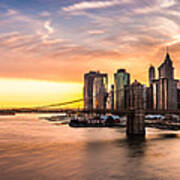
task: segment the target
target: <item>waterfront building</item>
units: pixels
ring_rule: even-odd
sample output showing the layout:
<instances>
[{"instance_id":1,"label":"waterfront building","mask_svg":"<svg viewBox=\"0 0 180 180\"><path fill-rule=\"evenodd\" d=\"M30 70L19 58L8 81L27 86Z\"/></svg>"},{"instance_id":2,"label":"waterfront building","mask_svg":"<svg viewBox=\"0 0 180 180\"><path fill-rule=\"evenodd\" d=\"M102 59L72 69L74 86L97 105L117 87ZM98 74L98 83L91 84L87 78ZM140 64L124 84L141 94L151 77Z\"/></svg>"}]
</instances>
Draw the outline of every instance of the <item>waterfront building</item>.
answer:
<instances>
[{"instance_id":1,"label":"waterfront building","mask_svg":"<svg viewBox=\"0 0 180 180\"><path fill-rule=\"evenodd\" d=\"M114 110L114 85L111 85L111 89L109 93L108 94L106 106L108 110L109 109Z\"/></svg>"},{"instance_id":2,"label":"waterfront building","mask_svg":"<svg viewBox=\"0 0 180 180\"><path fill-rule=\"evenodd\" d=\"M108 78L107 74L103 74L98 72L95 77L93 83L93 109L105 109L106 107L106 103L108 95L107 90L108 92Z\"/></svg>"},{"instance_id":3,"label":"waterfront building","mask_svg":"<svg viewBox=\"0 0 180 180\"><path fill-rule=\"evenodd\" d=\"M125 71L127 70L123 69L119 69L114 75L114 80L115 90L115 94L114 92L115 97L114 102L115 100L115 108L118 110L122 109L126 109L128 107L127 102L125 99L127 98L126 90L128 87L130 83L130 74Z\"/></svg>"},{"instance_id":4,"label":"waterfront building","mask_svg":"<svg viewBox=\"0 0 180 180\"><path fill-rule=\"evenodd\" d=\"M159 75L158 79L156 79L152 80L152 84L153 102L153 109L157 109L161 110L162 109L166 110L171 109L177 109L177 80L174 79L174 69L172 61L168 52L167 53L164 62L160 65L158 69ZM151 81L150 78L149 80Z\"/></svg>"}]
</instances>

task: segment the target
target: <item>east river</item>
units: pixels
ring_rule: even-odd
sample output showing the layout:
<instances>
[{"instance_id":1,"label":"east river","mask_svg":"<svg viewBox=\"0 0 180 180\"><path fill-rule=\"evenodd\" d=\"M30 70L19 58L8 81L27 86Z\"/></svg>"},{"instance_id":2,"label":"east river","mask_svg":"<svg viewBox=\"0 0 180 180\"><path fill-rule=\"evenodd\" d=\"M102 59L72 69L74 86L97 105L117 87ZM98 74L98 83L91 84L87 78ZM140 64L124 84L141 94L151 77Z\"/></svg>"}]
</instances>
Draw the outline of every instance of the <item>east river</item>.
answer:
<instances>
[{"instance_id":1,"label":"east river","mask_svg":"<svg viewBox=\"0 0 180 180\"><path fill-rule=\"evenodd\" d=\"M48 115L28 114L21 114L14 116L0 116L0 179L3 180L117 180L180 180L180 132L175 132L152 129L147 129L147 133L145 139L130 139L126 137L125 129L109 128L71 128L66 125L60 126L38 118L40 116L46 116Z\"/></svg>"}]
</instances>

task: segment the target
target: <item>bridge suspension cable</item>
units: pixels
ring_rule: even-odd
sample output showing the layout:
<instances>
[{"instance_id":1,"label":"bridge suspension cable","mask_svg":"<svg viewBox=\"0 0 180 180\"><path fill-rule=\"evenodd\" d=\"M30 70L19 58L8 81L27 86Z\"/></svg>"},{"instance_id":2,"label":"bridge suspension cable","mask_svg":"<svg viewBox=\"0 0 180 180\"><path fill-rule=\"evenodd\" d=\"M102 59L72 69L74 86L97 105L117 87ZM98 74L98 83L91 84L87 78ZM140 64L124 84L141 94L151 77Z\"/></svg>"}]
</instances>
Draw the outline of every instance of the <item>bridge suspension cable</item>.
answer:
<instances>
[{"instance_id":1,"label":"bridge suspension cable","mask_svg":"<svg viewBox=\"0 0 180 180\"><path fill-rule=\"evenodd\" d=\"M78 100L69 101L61 103L53 104L52 104L41 106L34 107L35 109L39 109L51 107L62 106L76 103L81 102L85 99L76 99Z\"/></svg>"}]
</instances>

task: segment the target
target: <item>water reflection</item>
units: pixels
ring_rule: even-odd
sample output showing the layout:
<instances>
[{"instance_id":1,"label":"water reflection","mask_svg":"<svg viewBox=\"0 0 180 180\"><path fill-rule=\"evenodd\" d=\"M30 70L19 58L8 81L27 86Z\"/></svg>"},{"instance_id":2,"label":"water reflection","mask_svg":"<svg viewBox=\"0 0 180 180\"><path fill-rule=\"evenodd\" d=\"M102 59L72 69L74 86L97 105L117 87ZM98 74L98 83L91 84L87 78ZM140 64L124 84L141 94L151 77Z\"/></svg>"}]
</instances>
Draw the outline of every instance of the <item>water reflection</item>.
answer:
<instances>
[{"instance_id":1,"label":"water reflection","mask_svg":"<svg viewBox=\"0 0 180 180\"><path fill-rule=\"evenodd\" d=\"M11 118L1 119L0 124L0 176L3 180L7 180L11 179L16 180L29 180L36 179L41 180L62 179L73 180L95 179L99 180L104 179L142 180L159 179L171 180L180 178L179 171L180 163L177 161L180 155L179 147L180 147L178 132L174 133L170 132L151 129L147 129L147 133L145 137L126 137L125 133L125 129L106 128L102 129L97 128L91 129L93 128L70 128L67 126L55 126L45 121L39 120L37 115L28 115L26 114Z\"/></svg>"},{"instance_id":2,"label":"water reflection","mask_svg":"<svg viewBox=\"0 0 180 180\"><path fill-rule=\"evenodd\" d=\"M163 138L161 139L164 139L171 138L169 139L174 138L179 138L178 134L172 133L168 133L170 134L162 134L159 136Z\"/></svg>"}]
</instances>

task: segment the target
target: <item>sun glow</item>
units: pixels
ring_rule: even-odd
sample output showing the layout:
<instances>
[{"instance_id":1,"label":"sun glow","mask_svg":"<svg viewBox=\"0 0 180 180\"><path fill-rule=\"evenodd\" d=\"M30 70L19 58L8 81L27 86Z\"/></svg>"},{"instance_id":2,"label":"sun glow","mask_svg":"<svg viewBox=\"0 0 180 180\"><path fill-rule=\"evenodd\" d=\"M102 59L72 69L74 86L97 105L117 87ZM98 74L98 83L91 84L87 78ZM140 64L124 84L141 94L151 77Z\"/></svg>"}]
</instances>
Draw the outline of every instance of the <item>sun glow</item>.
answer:
<instances>
[{"instance_id":1,"label":"sun glow","mask_svg":"<svg viewBox=\"0 0 180 180\"><path fill-rule=\"evenodd\" d=\"M65 102L82 98L82 84L78 83L62 83L54 82L42 81L30 80L8 79L0 79L0 108L24 107L42 106L50 104L53 104ZM79 106L83 103L75 105L78 106L79 108Z\"/></svg>"}]
</instances>

